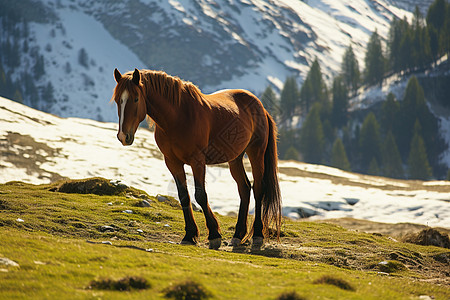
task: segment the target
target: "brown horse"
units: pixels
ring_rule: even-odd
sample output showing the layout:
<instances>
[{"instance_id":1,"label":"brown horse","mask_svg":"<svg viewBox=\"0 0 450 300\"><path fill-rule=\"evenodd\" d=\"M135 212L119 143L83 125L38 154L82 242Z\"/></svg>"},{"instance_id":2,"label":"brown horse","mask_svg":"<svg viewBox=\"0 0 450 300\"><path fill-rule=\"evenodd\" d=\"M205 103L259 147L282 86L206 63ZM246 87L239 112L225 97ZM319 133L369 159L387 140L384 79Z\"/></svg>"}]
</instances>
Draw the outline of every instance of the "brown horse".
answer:
<instances>
[{"instance_id":1,"label":"brown horse","mask_svg":"<svg viewBox=\"0 0 450 300\"><path fill-rule=\"evenodd\" d=\"M237 183L241 202L234 236L231 242L235 246L253 236L253 246L262 246L263 238L269 236L269 225L274 224L278 238L281 222L281 198L277 173L276 124L257 98L246 90L227 90L205 95L193 84L167 74L161 71L137 70L122 74L115 68L114 76L117 83L112 99L117 103L119 119L118 139L125 146L133 143L135 133L140 123L148 115L156 124L155 139L164 157L166 165L175 180L184 216L186 233L181 244L196 244L199 234L198 228L194 219L187 187L184 165L191 165L195 183L195 199L204 212L209 233L209 246L213 249L219 249L222 238L217 220L209 206L205 189L205 165L228 162L232 176ZM243 165L244 152L248 155L251 164L254 182L253 189L255 200L255 217L252 230L248 233L247 224L251 186Z\"/></svg>"}]
</instances>

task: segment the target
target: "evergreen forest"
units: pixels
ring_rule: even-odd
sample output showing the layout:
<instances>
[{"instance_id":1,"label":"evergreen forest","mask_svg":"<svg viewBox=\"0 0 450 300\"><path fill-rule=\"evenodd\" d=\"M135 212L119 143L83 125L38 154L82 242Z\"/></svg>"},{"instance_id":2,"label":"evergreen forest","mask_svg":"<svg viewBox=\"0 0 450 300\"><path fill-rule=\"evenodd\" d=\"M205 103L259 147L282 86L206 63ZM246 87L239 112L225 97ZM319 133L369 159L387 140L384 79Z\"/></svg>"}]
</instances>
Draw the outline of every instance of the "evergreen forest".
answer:
<instances>
[{"instance_id":1,"label":"evergreen forest","mask_svg":"<svg viewBox=\"0 0 450 300\"><path fill-rule=\"evenodd\" d=\"M281 159L301 160L308 163L329 165L345 170L395 178L418 179L424 180L448 178L447 167L440 163L439 156L448 147L440 136L438 120L431 112L423 88L415 75L428 69L432 69L440 59L447 57L447 67L450 50L450 4L443 0L436 0L429 8L426 16L422 15L417 6L412 20L394 18L391 22L388 39L384 42L375 30L367 44L363 68L359 66L351 44L342 57L341 70L333 79L330 88L325 82L318 59L311 64L309 71L300 89L294 76L287 78L278 98L269 85L260 98L267 109L276 119L279 125L279 154ZM386 78L396 74L409 78L402 99L397 99L393 93L389 93L384 101L364 110L352 110L348 101L360 91L372 86L381 85ZM440 105L450 109L450 101L446 92L447 97L441 97Z\"/></svg>"}]
</instances>

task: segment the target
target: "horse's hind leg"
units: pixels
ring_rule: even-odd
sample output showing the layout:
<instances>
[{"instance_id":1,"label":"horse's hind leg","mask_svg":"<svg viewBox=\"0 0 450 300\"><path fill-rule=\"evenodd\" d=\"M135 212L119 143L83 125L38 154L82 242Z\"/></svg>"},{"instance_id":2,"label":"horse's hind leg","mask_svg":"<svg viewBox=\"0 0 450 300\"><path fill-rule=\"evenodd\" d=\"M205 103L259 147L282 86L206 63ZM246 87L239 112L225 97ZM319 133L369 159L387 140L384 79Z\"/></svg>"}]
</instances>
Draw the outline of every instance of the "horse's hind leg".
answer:
<instances>
[{"instance_id":1,"label":"horse's hind leg","mask_svg":"<svg viewBox=\"0 0 450 300\"><path fill-rule=\"evenodd\" d=\"M240 205L237 223L236 226L235 233L231 242L233 246L238 246L247 235L247 221L249 206L251 186L243 165L242 159L242 155L236 159L230 162L229 161L229 166L231 174L233 178L237 184L240 197Z\"/></svg>"},{"instance_id":2,"label":"horse's hind leg","mask_svg":"<svg viewBox=\"0 0 450 300\"><path fill-rule=\"evenodd\" d=\"M262 246L264 237L263 232L265 229L262 220L262 202L264 194L263 193L264 159L264 152L260 149L265 149L265 147L250 147L247 151L248 156L251 164L253 177L253 192L255 200L255 217L252 230L253 234L253 242L252 246L258 247Z\"/></svg>"},{"instance_id":3,"label":"horse's hind leg","mask_svg":"<svg viewBox=\"0 0 450 300\"><path fill-rule=\"evenodd\" d=\"M182 208L185 221L185 237L182 239L181 244L187 244L196 245L199 233L193 214L190 197L189 196L186 181L186 177L184 169L182 163L171 161L166 158L165 162L169 170L172 174L175 180L177 187L179 198Z\"/></svg>"},{"instance_id":4,"label":"horse's hind leg","mask_svg":"<svg viewBox=\"0 0 450 300\"><path fill-rule=\"evenodd\" d=\"M218 249L221 244L221 240L222 236L219 232L219 226L218 221L211 209L208 202L205 187L205 164L200 163L196 163L192 165L192 169L194 177L195 185L195 198L197 202L201 207L204 213L207 227L209 231L208 239L209 241L209 249Z\"/></svg>"}]
</instances>

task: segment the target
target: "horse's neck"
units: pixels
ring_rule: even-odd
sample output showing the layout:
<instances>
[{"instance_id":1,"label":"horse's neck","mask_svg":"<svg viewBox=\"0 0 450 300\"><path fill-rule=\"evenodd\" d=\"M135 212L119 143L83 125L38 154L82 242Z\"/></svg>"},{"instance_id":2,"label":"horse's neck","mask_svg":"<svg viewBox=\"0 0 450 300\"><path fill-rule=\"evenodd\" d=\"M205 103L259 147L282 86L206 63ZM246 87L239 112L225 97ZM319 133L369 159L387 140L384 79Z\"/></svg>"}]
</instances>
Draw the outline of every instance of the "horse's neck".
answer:
<instances>
[{"instance_id":1,"label":"horse's neck","mask_svg":"<svg viewBox=\"0 0 450 300\"><path fill-rule=\"evenodd\" d=\"M169 129L178 122L179 116L177 111L182 111L182 109L176 108L166 99L158 95L156 95L147 100L147 113L157 125L166 132L171 130Z\"/></svg>"}]
</instances>

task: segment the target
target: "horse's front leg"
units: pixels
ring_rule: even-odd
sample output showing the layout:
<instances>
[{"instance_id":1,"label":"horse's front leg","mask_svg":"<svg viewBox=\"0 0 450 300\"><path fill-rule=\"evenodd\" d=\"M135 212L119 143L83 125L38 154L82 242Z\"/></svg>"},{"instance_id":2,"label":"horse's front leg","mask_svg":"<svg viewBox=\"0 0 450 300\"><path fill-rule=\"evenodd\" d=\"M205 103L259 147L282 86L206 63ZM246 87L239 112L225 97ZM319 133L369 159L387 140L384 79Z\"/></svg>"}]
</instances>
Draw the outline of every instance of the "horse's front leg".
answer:
<instances>
[{"instance_id":1,"label":"horse's front leg","mask_svg":"<svg viewBox=\"0 0 450 300\"><path fill-rule=\"evenodd\" d=\"M205 188L205 170L206 168L204 163L200 163L196 162L196 163L192 165L192 169L194 177L195 185L195 198L197 202L201 207L204 213L207 227L209 231L208 239L209 241L209 249L218 249L221 244L221 240L222 236L219 232L219 226L218 221L211 209L209 205Z\"/></svg>"},{"instance_id":2,"label":"horse's front leg","mask_svg":"<svg viewBox=\"0 0 450 300\"><path fill-rule=\"evenodd\" d=\"M182 239L181 244L193 245L197 244L199 233L197 225L194 218L190 199L187 187L186 179L186 175L184 170L183 163L170 160L166 158L165 161L167 166L169 170L172 174L175 180L178 192L179 199L181 204L185 221L185 237Z\"/></svg>"}]
</instances>

